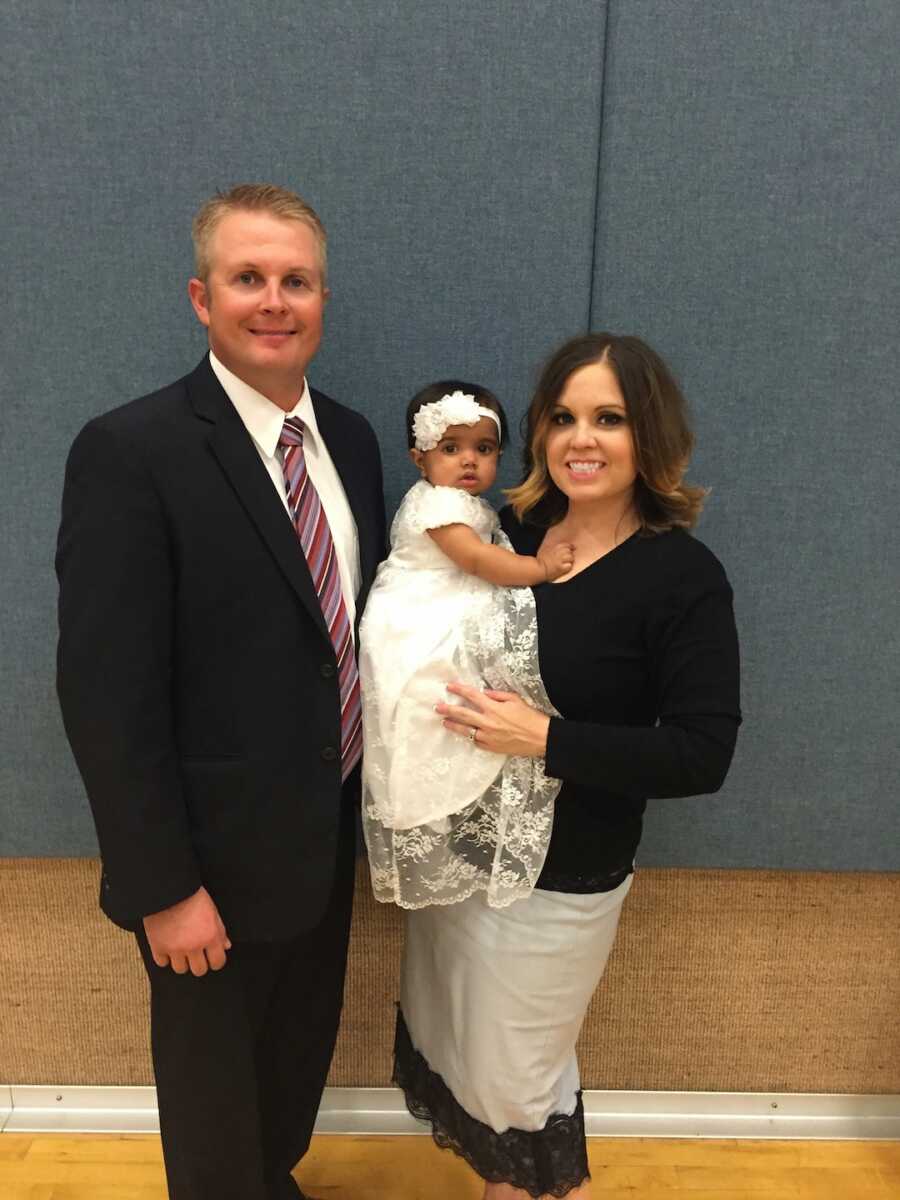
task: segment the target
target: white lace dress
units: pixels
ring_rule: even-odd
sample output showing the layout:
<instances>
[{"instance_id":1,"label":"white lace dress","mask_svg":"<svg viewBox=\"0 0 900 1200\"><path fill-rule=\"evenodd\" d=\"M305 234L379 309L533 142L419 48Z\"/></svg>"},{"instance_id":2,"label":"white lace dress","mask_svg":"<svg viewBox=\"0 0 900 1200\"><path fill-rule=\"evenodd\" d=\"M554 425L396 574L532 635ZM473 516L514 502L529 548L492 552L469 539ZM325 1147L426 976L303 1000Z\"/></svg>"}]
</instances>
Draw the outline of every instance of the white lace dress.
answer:
<instances>
[{"instance_id":1,"label":"white lace dress","mask_svg":"<svg viewBox=\"0 0 900 1200\"><path fill-rule=\"evenodd\" d=\"M445 687L450 680L515 692L545 712L554 712L540 679L534 599L529 588L498 588L459 569L438 547L426 531L456 523L468 524L484 542L495 541L510 547L489 504L461 490L420 482L405 497L392 524L390 557L380 566L360 628L359 663L363 701L363 822L376 898L410 908L458 902L483 889L489 904L499 908L531 893L549 845L558 781L545 777L541 760L494 755L445 730L432 706L451 699Z\"/></svg>"}]
</instances>

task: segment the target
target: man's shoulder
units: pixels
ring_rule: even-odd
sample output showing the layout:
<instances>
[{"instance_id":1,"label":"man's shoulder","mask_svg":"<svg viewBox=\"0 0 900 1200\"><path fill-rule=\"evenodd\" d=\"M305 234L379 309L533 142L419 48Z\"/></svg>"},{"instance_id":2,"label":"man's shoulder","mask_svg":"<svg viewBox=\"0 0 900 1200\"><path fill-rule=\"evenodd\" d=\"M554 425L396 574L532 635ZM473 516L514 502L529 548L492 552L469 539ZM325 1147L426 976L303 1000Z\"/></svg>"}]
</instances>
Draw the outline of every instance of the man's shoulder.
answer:
<instances>
[{"instance_id":1,"label":"man's shoulder","mask_svg":"<svg viewBox=\"0 0 900 1200\"><path fill-rule=\"evenodd\" d=\"M344 428L356 432L361 436L375 437L374 430L368 419L356 409L336 400L319 389L310 385L310 395L315 409L317 420L324 420L326 424L331 423L341 423Z\"/></svg>"},{"instance_id":2,"label":"man's shoulder","mask_svg":"<svg viewBox=\"0 0 900 1200\"><path fill-rule=\"evenodd\" d=\"M199 432L207 426L195 419L196 394L192 405L191 396L195 393L203 394L212 384L218 386L205 358L193 371L169 384L117 406L90 419L80 430L73 443L72 452L75 456L84 455L88 456L139 450L142 457L166 456L173 445L192 444L191 430Z\"/></svg>"},{"instance_id":3,"label":"man's shoulder","mask_svg":"<svg viewBox=\"0 0 900 1200\"><path fill-rule=\"evenodd\" d=\"M310 384L310 394L317 415L324 413L326 419L330 418L344 421L360 430L371 430L372 426L370 421L355 408L351 408L319 388L315 388Z\"/></svg>"},{"instance_id":4,"label":"man's shoulder","mask_svg":"<svg viewBox=\"0 0 900 1200\"><path fill-rule=\"evenodd\" d=\"M144 430L150 427L161 426L184 415L190 383L197 373L198 368L173 382L117 406L93 418L88 424L111 433Z\"/></svg>"}]
</instances>

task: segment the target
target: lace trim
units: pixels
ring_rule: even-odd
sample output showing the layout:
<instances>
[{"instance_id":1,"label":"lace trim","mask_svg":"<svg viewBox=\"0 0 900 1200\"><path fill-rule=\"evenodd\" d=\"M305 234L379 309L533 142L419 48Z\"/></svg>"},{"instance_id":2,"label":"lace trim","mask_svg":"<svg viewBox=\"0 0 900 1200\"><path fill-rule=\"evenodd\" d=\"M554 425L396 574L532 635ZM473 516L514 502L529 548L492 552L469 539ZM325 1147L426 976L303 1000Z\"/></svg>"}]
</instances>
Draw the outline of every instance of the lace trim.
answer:
<instances>
[{"instance_id":1,"label":"lace trim","mask_svg":"<svg viewBox=\"0 0 900 1200\"><path fill-rule=\"evenodd\" d=\"M543 866L552 834L554 805L561 781L547 776L541 759L490 755L446 731L431 711L435 698L443 698L448 678L519 694L541 711L556 715L540 679L534 596L529 588L493 588L458 571L459 578L446 572L433 599L452 631L438 630L437 642L423 614L429 610L428 595L418 592L417 603L410 589L428 575L399 566L390 581L391 558L373 587L361 625L359 667L363 701L364 763L362 797L362 819L376 900L409 909L457 903L482 890L490 907L501 908L531 894Z\"/></svg>"},{"instance_id":2,"label":"lace trim","mask_svg":"<svg viewBox=\"0 0 900 1200\"><path fill-rule=\"evenodd\" d=\"M500 1134L467 1113L459 1104L441 1077L431 1070L426 1060L413 1046L402 1013L398 1008L395 1040L393 1081L403 1090L407 1107L415 1118L431 1123L433 1139L439 1147L449 1149L461 1157L487 1182L511 1184L536 1198L546 1195L562 1197L589 1178L581 1092L573 1115L553 1114L541 1131L532 1132L511 1128Z\"/></svg>"}]
</instances>

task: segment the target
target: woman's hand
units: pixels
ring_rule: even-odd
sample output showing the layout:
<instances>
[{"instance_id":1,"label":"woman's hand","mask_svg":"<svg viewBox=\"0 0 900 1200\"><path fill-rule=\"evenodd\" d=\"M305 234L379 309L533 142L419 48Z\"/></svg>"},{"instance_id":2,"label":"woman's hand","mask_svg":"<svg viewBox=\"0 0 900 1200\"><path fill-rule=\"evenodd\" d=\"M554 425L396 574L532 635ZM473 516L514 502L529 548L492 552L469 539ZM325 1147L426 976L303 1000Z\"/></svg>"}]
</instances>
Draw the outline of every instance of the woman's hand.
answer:
<instances>
[{"instance_id":1,"label":"woman's hand","mask_svg":"<svg viewBox=\"0 0 900 1200\"><path fill-rule=\"evenodd\" d=\"M452 683L447 686L448 691L462 698L474 707L438 703L434 710L444 718L443 723L448 730L471 740L478 748L508 755L539 758L545 756L550 718L532 707L516 694L490 690L484 691L458 683Z\"/></svg>"}]
</instances>

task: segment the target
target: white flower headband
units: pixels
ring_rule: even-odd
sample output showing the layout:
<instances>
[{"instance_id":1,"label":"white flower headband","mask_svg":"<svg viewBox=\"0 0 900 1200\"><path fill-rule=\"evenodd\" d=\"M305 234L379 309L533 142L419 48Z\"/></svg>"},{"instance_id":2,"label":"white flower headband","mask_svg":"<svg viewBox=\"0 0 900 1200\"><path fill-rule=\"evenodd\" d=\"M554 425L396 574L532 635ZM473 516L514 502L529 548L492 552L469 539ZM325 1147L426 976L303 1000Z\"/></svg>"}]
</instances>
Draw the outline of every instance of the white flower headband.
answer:
<instances>
[{"instance_id":1,"label":"white flower headband","mask_svg":"<svg viewBox=\"0 0 900 1200\"><path fill-rule=\"evenodd\" d=\"M496 423L499 435L501 429L499 415L492 410L476 403L473 395L456 391L445 395L439 400L424 405L417 411L413 420L413 432L416 450L425 451L435 449L449 426L460 425L475 426L482 417L489 417Z\"/></svg>"}]
</instances>

